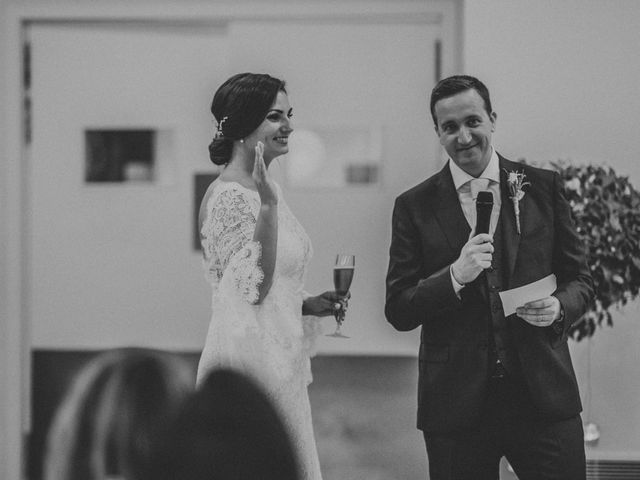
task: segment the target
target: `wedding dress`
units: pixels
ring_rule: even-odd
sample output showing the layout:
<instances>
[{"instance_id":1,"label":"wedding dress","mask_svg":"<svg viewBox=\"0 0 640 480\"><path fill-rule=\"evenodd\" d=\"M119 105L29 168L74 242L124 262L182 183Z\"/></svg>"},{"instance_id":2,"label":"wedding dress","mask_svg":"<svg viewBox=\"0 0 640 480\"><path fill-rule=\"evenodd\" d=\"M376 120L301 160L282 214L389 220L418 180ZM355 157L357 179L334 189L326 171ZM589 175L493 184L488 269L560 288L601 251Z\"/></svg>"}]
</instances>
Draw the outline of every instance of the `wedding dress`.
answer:
<instances>
[{"instance_id":1,"label":"wedding dress","mask_svg":"<svg viewBox=\"0 0 640 480\"><path fill-rule=\"evenodd\" d=\"M252 240L261 202L258 193L235 182L227 182L216 179L210 187L206 198L206 216L201 229L201 239L204 255L205 275L212 288L212 317L196 375L199 383L210 369L221 367L231 367L249 374L261 384L280 412L298 455L302 480L322 480L314 436L307 387L311 380L310 358L314 353L315 340L320 332L320 321L315 317L302 317L302 299L307 295L303 289L306 268L313 252L309 238L284 201L280 187L276 185L278 200L278 230L276 262L271 289L260 305L253 305L258 298L258 286L264 277L259 265L261 246Z\"/></svg>"}]
</instances>

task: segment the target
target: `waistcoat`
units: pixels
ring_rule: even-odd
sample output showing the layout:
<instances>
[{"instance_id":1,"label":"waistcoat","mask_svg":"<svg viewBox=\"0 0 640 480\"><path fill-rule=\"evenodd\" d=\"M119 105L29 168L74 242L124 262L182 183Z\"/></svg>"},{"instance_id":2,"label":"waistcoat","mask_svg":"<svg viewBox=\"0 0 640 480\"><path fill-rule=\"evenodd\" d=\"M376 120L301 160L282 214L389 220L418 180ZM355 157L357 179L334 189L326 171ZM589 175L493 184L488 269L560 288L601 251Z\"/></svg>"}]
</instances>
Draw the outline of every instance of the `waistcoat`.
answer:
<instances>
[{"instance_id":1,"label":"waistcoat","mask_svg":"<svg viewBox=\"0 0 640 480\"><path fill-rule=\"evenodd\" d=\"M480 285L485 298L488 302L489 359L490 365L489 371L494 372L495 364L499 361L510 376L514 378L521 378L521 367L517 352L511 334L510 329L504 314L501 301L498 293L507 286L506 253L503 248L502 211L494 235L492 268L485 271Z\"/></svg>"}]
</instances>

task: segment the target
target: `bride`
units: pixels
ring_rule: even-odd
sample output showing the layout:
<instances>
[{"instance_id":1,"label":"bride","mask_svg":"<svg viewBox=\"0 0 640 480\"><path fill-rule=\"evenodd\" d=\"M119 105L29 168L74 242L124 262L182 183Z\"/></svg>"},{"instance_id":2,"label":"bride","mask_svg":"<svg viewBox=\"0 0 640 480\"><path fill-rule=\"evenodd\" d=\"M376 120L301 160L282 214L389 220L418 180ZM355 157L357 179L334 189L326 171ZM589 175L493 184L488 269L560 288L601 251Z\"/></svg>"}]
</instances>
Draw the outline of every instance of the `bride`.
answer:
<instances>
[{"instance_id":1,"label":"bride","mask_svg":"<svg viewBox=\"0 0 640 480\"><path fill-rule=\"evenodd\" d=\"M313 297L303 290L305 271L313 250L309 238L284 201L280 187L270 177L268 169L273 159L288 152L288 138L292 131L291 121L292 113L284 82L265 74L242 73L233 76L221 85L214 95L211 111L217 122L217 130L209 149L212 162L225 168L207 189L200 208L200 231L207 279L212 287L212 317L197 372L198 383L214 368L229 367L242 370L258 380L279 409L297 451L302 479L321 480L321 475L313 431L307 387L311 381L310 358L320 326L317 317L326 316L346 307L347 299L329 291Z\"/></svg>"}]
</instances>

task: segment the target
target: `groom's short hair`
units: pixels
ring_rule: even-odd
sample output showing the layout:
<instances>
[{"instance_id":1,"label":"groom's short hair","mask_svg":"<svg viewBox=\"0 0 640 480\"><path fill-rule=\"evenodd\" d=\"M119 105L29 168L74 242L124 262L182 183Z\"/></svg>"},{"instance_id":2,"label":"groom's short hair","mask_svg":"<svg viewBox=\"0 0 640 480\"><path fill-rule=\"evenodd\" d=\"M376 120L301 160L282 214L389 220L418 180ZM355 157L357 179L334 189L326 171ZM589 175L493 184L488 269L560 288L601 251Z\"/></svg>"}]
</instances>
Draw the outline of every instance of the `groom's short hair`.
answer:
<instances>
[{"instance_id":1,"label":"groom's short hair","mask_svg":"<svg viewBox=\"0 0 640 480\"><path fill-rule=\"evenodd\" d=\"M490 116L492 109L489 92L486 86L478 79L472 76L466 75L454 75L441 80L436 84L431 93L430 104L430 110L435 125L437 128L437 118L435 112L435 105L439 100L453 96L464 91L472 89L476 90L484 101L485 109Z\"/></svg>"}]
</instances>

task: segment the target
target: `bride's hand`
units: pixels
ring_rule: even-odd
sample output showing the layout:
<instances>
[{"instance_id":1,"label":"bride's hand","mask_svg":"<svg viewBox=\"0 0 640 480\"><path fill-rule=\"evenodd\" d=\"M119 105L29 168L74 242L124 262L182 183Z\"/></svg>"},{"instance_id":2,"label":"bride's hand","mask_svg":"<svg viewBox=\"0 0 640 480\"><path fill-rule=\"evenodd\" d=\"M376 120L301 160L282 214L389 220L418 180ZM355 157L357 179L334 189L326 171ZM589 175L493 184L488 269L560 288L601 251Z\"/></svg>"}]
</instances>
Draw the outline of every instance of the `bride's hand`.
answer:
<instances>
[{"instance_id":1,"label":"bride's hand","mask_svg":"<svg viewBox=\"0 0 640 480\"><path fill-rule=\"evenodd\" d=\"M339 295L336 291L327 291L319 295L307 297L304 301L302 307L303 315L311 315L321 317L334 315L336 312L341 310L345 312L348 306L348 301L351 295L348 293L344 296Z\"/></svg>"},{"instance_id":2,"label":"bride's hand","mask_svg":"<svg viewBox=\"0 0 640 480\"><path fill-rule=\"evenodd\" d=\"M252 174L253 179L255 182L262 205L277 205L278 201L275 185L269 174L263 157L264 149L264 144L258 140L255 150L255 155L254 166Z\"/></svg>"}]
</instances>

